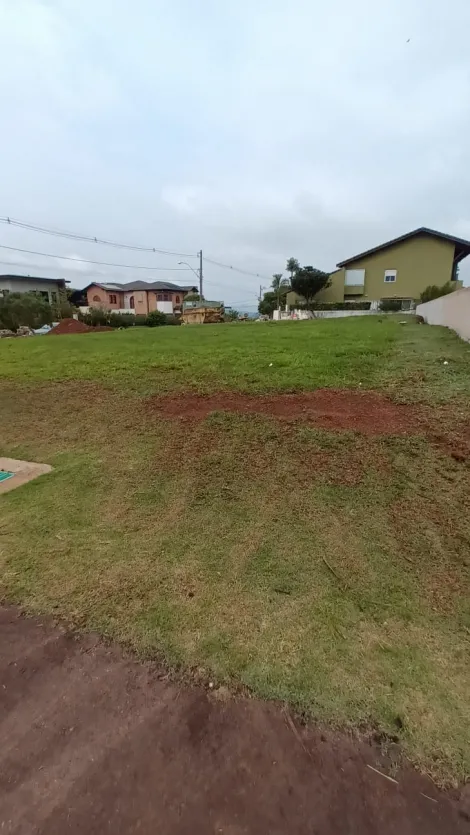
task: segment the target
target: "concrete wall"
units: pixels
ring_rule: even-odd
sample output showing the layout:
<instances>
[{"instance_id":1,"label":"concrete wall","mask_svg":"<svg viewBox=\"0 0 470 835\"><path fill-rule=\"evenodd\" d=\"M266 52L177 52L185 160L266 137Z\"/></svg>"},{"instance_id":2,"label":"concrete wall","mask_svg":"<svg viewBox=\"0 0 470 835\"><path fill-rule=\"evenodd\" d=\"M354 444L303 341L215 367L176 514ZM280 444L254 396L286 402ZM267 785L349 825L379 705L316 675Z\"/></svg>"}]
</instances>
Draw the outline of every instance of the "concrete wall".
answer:
<instances>
[{"instance_id":1,"label":"concrete wall","mask_svg":"<svg viewBox=\"0 0 470 835\"><path fill-rule=\"evenodd\" d=\"M457 332L460 337L466 340L470 341L470 287L466 287L458 290L450 294L417 306L416 313L422 317L429 325L442 325L450 328Z\"/></svg>"},{"instance_id":2,"label":"concrete wall","mask_svg":"<svg viewBox=\"0 0 470 835\"><path fill-rule=\"evenodd\" d=\"M50 282L29 280L25 280L20 278L16 279L5 279L0 282L0 291L7 290L12 293L21 293L32 292L47 293L50 304L54 301L50 293L57 293L56 301L59 301L59 292L64 292L63 282Z\"/></svg>"},{"instance_id":3,"label":"concrete wall","mask_svg":"<svg viewBox=\"0 0 470 835\"><path fill-rule=\"evenodd\" d=\"M277 310L273 312L273 319L277 320L325 318L325 319L336 318L341 318L358 316L397 315L387 312L383 312L377 309L369 310L314 310L313 314L308 311L300 310L292 310L289 312L281 311L280 316ZM398 311L400 316L405 315L414 314L415 310L408 310L404 311Z\"/></svg>"}]
</instances>

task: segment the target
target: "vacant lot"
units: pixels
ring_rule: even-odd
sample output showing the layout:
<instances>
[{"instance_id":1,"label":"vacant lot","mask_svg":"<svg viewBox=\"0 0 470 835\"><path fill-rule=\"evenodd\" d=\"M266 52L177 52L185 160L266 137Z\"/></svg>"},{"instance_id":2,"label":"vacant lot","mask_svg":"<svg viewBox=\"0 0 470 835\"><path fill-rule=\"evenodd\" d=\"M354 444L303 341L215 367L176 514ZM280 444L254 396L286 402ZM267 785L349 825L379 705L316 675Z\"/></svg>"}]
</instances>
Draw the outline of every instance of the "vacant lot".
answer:
<instances>
[{"instance_id":1,"label":"vacant lot","mask_svg":"<svg viewBox=\"0 0 470 835\"><path fill-rule=\"evenodd\" d=\"M371 318L338 321L171 328L0 342L0 454L53 464L54 473L0 498L0 570L5 596L34 610L52 612L83 628L94 628L174 665L192 666L199 675L243 684L260 696L285 700L309 716L338 725L372 726L401 740L408 755L423 768L444 779L462 779L470 765L469 671L470 625L468 578L470 559L470 348L446 330ZM308 395L318 387L335 390Z\"/></svg>"}]
</instances>

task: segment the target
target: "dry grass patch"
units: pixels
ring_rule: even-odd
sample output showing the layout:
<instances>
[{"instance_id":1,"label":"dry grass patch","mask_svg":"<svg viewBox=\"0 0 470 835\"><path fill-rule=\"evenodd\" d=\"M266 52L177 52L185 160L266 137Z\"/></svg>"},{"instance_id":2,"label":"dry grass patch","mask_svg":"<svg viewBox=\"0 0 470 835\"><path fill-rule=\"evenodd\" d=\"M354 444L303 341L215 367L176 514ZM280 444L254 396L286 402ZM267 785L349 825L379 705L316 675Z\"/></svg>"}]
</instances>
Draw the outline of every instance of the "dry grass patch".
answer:
<instances>
[{"instance_id":1,"label":"dry grass patch","mask_svg":"<svg viewBox=\"0 0 470 835\"><path fill-rule=\"evenodd\" d=\"M95 386L68 384L30 389L8 385L0 399L1 451L50 462L55 470L47 479L3 497L0 536L0 568L5 595L35 610L49 611L127 642L141 653L164 656L168 663L202 667L220 681L237 680L263 697L285 699L307 714L340 725L373 725L399 737L410 756L441 779L461 778L470 767L464 741L469 735L467 654L469 643L466 580L468 569L470 470L421 438L368 438L352 433L337 434L300 425L284 425L268 417L214 414L198 425L161 420L148 413L142 400Z\"/></svg>"}]
</instances>

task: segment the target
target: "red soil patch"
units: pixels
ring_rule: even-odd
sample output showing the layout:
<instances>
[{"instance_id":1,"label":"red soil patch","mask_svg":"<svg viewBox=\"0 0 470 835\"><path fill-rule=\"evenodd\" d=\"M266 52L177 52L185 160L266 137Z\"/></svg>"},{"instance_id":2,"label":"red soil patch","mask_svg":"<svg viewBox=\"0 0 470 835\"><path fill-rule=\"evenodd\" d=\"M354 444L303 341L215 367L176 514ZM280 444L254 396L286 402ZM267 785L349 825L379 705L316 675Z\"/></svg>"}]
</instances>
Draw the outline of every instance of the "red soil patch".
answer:
<instances>
[{"instance_id":1,"label":"red soil patch","mask_svg":"<svg viewBox=\"0 0 470 835\"><path fill-rule=\"evenodd\" d=\"M394 760L400 762L398 745L386 757L379 744L298 723L278 706L251 699L234 698L223 688L211 690L174 681L153 665L136 662L114 646L106 646L91 636L74 637L48 620L20 617L14 608L0 607L0 712L2 732L0 751L0 819L2 832L23 835L62 835L69 833L92 835L216 835L282 835L334 835L352 833L371 835L463 835L468 832L470 798L465 786L451 794L439 791L427 777L419 775L405 763L395 774L396 784L385 778Z\"/></svg>"},{"instance_id":2,"label":"red soil patch","mask_svg":"<svg viewBox=\"0 0 470 835\"><path fill-rule=\"evenodd\" d=\"M52 335L75 334L87 333L99 331L110 331L114 329L104 326L91 327L80 321L72 318L65 318L57 325L51 329L47 335Z\"/></svg>"},{"instance_id":3,"label":"red soil patch","mask_svg":"<svg viewBox=\"0 0 470 835\"><path fill-rule=\"evenodd\" d=\"M377 392L348 390L320 389L312 392L296 394L281 394L256 396L244 394L222 393L207 395L189 394L150 398L148 402L152 411L166 418L193 420L202 420L215 411L269 415L282 420L301 420L326 429L359 431L366 434L401 434L419 432L422 425L422 416L417 408L404 404L395 403Z\"/></svg>"}]
</instances>

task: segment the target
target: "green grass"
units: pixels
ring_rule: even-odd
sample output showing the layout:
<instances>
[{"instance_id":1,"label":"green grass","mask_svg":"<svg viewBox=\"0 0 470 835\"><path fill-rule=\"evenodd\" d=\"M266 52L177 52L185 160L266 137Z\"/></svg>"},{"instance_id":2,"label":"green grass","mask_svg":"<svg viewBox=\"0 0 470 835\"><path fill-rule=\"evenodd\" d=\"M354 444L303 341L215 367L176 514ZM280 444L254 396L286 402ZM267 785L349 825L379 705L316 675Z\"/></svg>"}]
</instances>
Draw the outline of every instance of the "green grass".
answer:
<instances>
[{"instance_id":1,"label":"green grass","mask_svg":"<svg viewBox=\"0 0 470 835\"><path fill-rule=\"evenodd\" d=\"M318 431L299 422L287 426L269 418L215 413L199 424L158 420L146 406L146 395L176 390L296 391L322 386L375 388L399 399L427 403L441 435L470 413L470 348L445 329L360 318L340 321L171 328L56 338L0 341L0 454L52 463L54 472L0 498L0 573L5 596L35 611L52 612L83 628L94 628L168 664L201 668L218 681L239 681L261 697L285 700L307 715L340 726L371 726L399 736L410 758L441 780L459 780L470 771L469 651L470 469L421 437L374 436Z\"/></svg>"},{"instance_id":2,"label":"green grass","mask_svg":"<svg viewBox=\"0 0 470 835\"><path fill-rule=\"evenodd\" d=\"M346 387L388 388L403 398L442 399L469 392L468 367L470 347L462 347L454 335L444 329L432 329L412 324L401 325L392 317L372 321L359 318L305 322L233 324L223 327L215 326L177 328L135 329L131 331L24 340L3 340L0 346L0 378L29 382L74 380L95 381L144 394L189 389L204 391L227 389L259 392L311 389L323 386ZM450 368L442 365L445 358L451 362Z\"/></svg>"}]
</instances>

